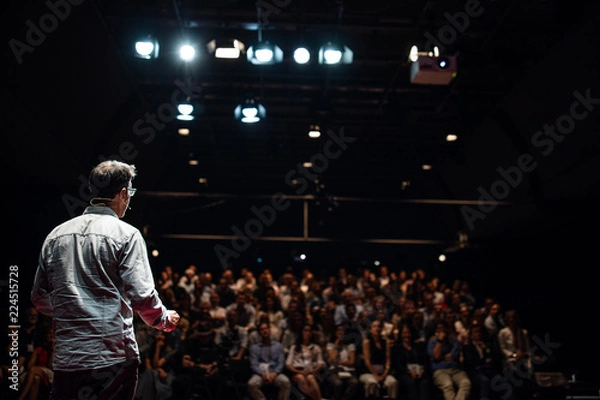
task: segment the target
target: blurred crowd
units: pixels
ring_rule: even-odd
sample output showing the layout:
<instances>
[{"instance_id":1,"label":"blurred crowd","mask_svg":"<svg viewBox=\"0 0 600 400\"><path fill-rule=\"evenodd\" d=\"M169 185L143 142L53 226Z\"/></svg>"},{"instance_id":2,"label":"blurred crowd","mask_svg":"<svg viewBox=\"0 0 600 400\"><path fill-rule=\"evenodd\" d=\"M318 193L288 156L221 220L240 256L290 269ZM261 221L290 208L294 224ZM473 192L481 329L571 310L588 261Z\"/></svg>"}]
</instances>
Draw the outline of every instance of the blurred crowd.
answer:
<instances>
[{"instance_id":1,"label":"blurred crowd","mask_svg":"<svg viewBox=\"0 0 600 400\"><path fill-rule=\"evenodd\" d=\"M190 265L181 273L166 265L156 276L156 288L167 308L177 310L181 317L179 327L170 334L154 330L137 319L136 332L142 360L136 396L140 400L220 399L224 396L253 400L320 400L324 398L338 400L406 399L411 400L531 399L539 396L533 376L536 355L516 310L504 309L493 297L475 298L467 280L442 281L438 276L429 276L423 269L391 271L385 265L348 271L343 268L330 271L331 275L319 280L309 268L298 272L289 266L275 277L271 270L225 269L217 276ZM49 329L51 322L30 307L19 336L19 358L20 400L50 398L52 383L52 336ZM3 392L9 384L9 359L4 361L2 372Z\"/></svg>"}]
</instances>

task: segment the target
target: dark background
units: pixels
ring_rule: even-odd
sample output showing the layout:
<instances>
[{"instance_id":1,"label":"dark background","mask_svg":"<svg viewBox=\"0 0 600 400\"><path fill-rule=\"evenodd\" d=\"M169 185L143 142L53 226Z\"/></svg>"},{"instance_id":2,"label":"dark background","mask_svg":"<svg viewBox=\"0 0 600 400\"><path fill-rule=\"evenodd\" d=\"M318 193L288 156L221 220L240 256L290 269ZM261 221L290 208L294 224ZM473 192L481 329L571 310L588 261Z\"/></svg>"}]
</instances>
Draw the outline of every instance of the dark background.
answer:
<instances>
[{"instance_id":1,"label":"dark background","mask_svg":"<svg viewBox=\"0 0 600 400\"><path fill-rule=\"evenodd\" d=\"M277 213L276 221L232 262L232 267L270 268L276 273L293 264L298 274L307 266L324 278L343 266L350 269L371 266L378 259L392 270L421 268L450 282L456 278L469 280L477 297L495 296L505 309L516 306L531 334L560 344L547 368L574 369L582 379L597 381L599 353L594 328L598 305L595 255L598 241L599 147L598 110L593 110L546 156L530 142L534 133L569 112L576 91L599 97L599 6L592 1L480 1L484 11L444 51L458 58L458 75L449 86L411 85L406 55L411 42L423 43L425 32L438 32L449 24L445 13L455 14L465 9L465 1L302 2L295 0L270 17L264 35L289 47L298 36L312 43L336 31L355 52L354 64L337 69L311 64L303 70L286 59L281 65L258 67L240 59L223 65L204 53L192 67L176 62L171 45L183 31L203 41L219 36L237 36L250 43L257 34L256 2L86 1L72 7L47 37L18 63L9 44L11 39L26 41L29 20L36 24L50 9L42 2L11 2L5 5L2 22L3 46L2 126L3 218L5 266L19 265L20 308L25 309L40 247L46 234L57 224L82 211L81 207L68 208L64 195L79 201L80 180L103 157L119 153L119 145L130 141L138 152L128 160L140 169L134 184L139 190L125 219L143 231L150 249L160 249L160 256L151 260L155 271L168 264L181 271L192 262L202 270L221 271L214 245L231 246L232 226L242 227L253 217L251 206L261 207L276 192L292 196L290 209ZM299 194L284 181L285 174L321 150L325 141L309 142L304 131L315 118L326 128L357 140L319 176L320 183ZM132 126L148 113L156 113L179 87L183 81L206 110L192 125L190 138L176 135L177 121L168 121L148 143ZM465 206L477 208L480 188L489 189L500 180L496 169L514 167L520 154L530 154L538 167L526 174L495 209L470 227L462 213ZM242 126L233 119L233 106L247 93L254 93L268 108L268 118L256 126ZM158 60L137 60L130 55L130 42L137 32L149 29L165 41ZM442 139L449 132L459 132L459 141L450 145ZM200 165L192 168L186 163L191 152L200 157ZM432 172L419 170L425 160L434 164ZM436 256L446 250L449 261L439 264ZM308 260L300 263L294 258L304 250ZM198 184L198 176L208 177L208 185ZM400 187L403 180L412 182L405 190ZM466 243L457 239L466 233Z\"/></svg>"}]
</instances>

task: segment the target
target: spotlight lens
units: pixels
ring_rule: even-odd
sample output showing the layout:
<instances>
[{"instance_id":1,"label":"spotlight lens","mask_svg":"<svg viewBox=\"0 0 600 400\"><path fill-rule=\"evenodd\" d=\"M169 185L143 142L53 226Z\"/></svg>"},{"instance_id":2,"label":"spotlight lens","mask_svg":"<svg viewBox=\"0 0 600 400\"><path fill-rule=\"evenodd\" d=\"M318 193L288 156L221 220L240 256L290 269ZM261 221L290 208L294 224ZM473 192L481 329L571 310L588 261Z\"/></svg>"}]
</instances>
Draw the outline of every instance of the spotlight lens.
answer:
<instances>
[{"instance_id":1,"label":"spotlight lens","mask_svg":"<svg viewBox=\"0 0 600 400\"><path fill-rule=\"evenodd\" d=\"M192 113L194 108L193 105L192 105L188 103L181 103L183 104L179 104L177 108L180 113L186 115L188 115Z\"/></svg>"},{"instance_id":2,"label":"spotlight lens","mask_svg":"<svg viewBox=\"0 0 600 400\"><path fill-rule=\"evenodd\" d=\"M154 43L153 43L149 41L137 41L135 45L135 49L137 53L141 56L147 57L151 54L153 53L154 49Z\"/></svg>"},{"instance_id":3,"label":"spotlight lens","mask_svg":"<svg viewBox=\"0 0 600 400\"><path fill-rule=\"evenodd\" d=\"M339 50L333 49L329 49L324 51L323 55L324 59L327 64L336 64L340 62L342 57L342 52Z\"/></svg>"},{"instance_id":4,"label":"spotlight lens","mask_svg":"<svg viewBox=\"0 0 600 400\"><path fill-rule=\"evenodd\" d=\"M195 48L190 45L183 45L180 49L180 56L182 60L187 61L191 61L195 56Z\"/></svg>"},{"instance_id":5,"label":"spotlight lens","mask_svg":"<svg viewBox=\"0 0 600 400\"><path fill-rule=\"evenodd\" d=\"M447 68L449 65L449 63L447 59L445 58L440 58L438 62L439 67L443 69Z\"/></svg>"},{"instance_id":6,"label":"spotlight lens","mask_svg":"<svg viewBox=\"0 0 600 400\"><path fill-rule=\"evenodd\" d=\"M255 58L259 61L263 63L269 62L272 60L273 56L273 51L270 49L257 49L255 53Z\"/></svg>"},{"instance_id":7,"label":"spotlight lens","mask_svg":"<svg viewBox=\"0 0 600 400\"><path fill-rule=\"evenodd\" d=\"M247 118L252 118L256 117L258 113L258 109L254 107L247 107L242 110L242 114Z\"/></svg>"},{"instance_id":8,"label":"spotlight lens","mask_svg":"<svg viewBox=\"0 0 600 400\"><path fill-rule=\"evenodd\" d=\"M236 59L240 57L240 50L237 48L217 48L215 52L215 58L232 59Z\"/></svg>"},{"instance_id":9,"label":"spotlight lens","mask_svg":"<svg viewBox=\"0 0 600 400\"><path fill-rule=\"evenodd\" d=\"M310 59L310 52L305 48L299 48L294 51L294 60L299 64L306 64Z\"/></svg>"}]
</instances>

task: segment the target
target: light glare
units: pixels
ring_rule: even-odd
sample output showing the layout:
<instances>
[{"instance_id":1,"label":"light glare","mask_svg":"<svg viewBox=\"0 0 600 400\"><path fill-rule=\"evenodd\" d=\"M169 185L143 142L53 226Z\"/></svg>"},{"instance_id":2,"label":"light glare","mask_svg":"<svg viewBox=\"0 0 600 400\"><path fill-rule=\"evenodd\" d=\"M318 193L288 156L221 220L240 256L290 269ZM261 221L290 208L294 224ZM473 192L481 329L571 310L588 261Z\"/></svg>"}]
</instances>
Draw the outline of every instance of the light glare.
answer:
<instances>
[{"instance_id":1,"label":"light glare","mask_svg":"<svg viewBox=\"0 0 600 400\"><path fill-rule=\"evenodd\" d=\"M310 59L310 53L307 48L299 47L301 48L297 48L294 52L294 60L299 64L306 64Z\"/></svg>"},{"instance_id":2,"label":"light glare","mask_svg":"<svg viewBox=\"0 0 600 400\"><path fill-rule=\"evenodd\" d=\"M255 52L255 57L258 61L262 63L266 63L271 61L273 57L273 51L270 49L257 49Z\"/></svg>"},{"instance_id":3,"label":"light glare","mask_svg":"<svg viewBox=\"0 0 600 400\"><path fill-rule=\"evenodd\" d=\"M326 64L336 64L340 62L342 57L342 53L340 50L330 49L326 49L323 54Z\"/></svg>"},{"instance_id":4,"label":"light glare","mask_svg":"<svg viewBox=\"0 0 600 400\"><path fill-rule=\"evenodd\" d=\"M188 103L180 103L177 108L178 110L181 114L188 115L192 113L194 108L193 105L192 105Z\"/></svg>"},{"instance_id":5,"label":"light glare","mask_svg":"<svg viewBox=\"0 0 600 400\"><path fill-rule=\"evenodd\" d=\"M258 113L258 109L254 107L249 107L242 109L242 114L243 114L245 118L254 118L256 117Z\"/></svg>"},{"instance_id":6,"label":"light glare","mask_svg":"<svg viewBox=\"0 0 600 400\"><path fill-rule=\"evenodd\" d=\"M154 49L154 43L153 43L149 41L137 41L135 45L136 52L141 56L146 57L148 57L153 53Z\"/></svg>"},{"instance_id":7,"label":"light glare","mask_svg":"<svg viewBox=\"0 0 600 400\"><path fill-rule=\"evenodd\" d=\"M189 45L182 45L180 49L180 56L182 60L186 61L190 61L194 59L195 55L195 50L193 46Z\"/></svg>"}]
</instances>

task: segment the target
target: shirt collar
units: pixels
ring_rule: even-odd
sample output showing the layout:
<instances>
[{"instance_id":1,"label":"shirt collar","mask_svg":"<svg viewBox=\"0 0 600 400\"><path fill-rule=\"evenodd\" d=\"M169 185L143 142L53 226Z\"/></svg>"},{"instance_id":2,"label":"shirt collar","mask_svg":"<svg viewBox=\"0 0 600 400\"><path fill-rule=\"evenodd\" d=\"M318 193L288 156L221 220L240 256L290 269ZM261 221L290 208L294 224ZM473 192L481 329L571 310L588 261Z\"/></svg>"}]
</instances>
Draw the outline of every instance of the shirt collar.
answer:
<instances>
[{"instance_id":1,"label":"shirt collar","mask_svg":"<svg viewBox=\"0 0 600 400\"><path fill-rule=\"evenodd\" d=\"M118 217L115 211L111 208L107 206L93 206L91 205L86 207L83 213L84 214L95 214L110 215L116 217Z\"/></svg>"}]
</instances>

